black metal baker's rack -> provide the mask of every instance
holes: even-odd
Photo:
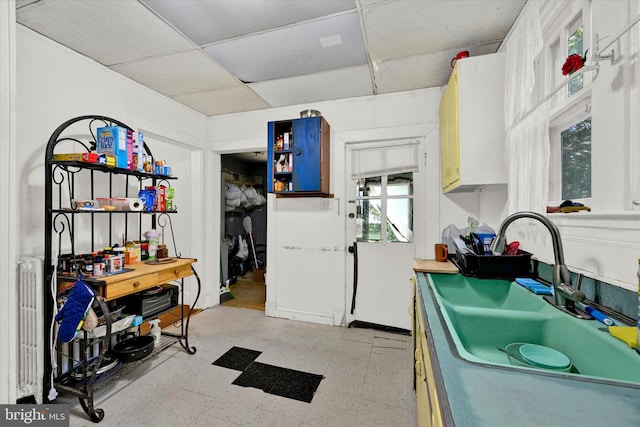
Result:
[[[112,322],[108,305],[99,294],[94,301],[105,316],[106,334],[101,338],[90,340],[84,331],[78,332],[82,337],[79,341],[79,354],[84,357],[76,362],[82,367],[82,379],[74,382],[69,382],[69,372],[60,375],[53,363],[51,347],[54,316],[57,300],[51,289],[59,277],[54,254],[62,254],[63,242],[68,238],[68,250],[72,256],[77,255],[76,249],[78,225],[78,218],[88,219],[89,226],[83,226],[81,232],[89,235],[90,252],[96,251],[96,233],[105,233],[100,224],[106,224],[109,239],[114,235],[114,217],[118,216],[124,219],[122,234],[124,241],[129,240],[131,223],[137,223],[136,238],[141,235],[144,217],[150,219],[151,228],[161,227],[163,231],[168,226],[173,241],[176,257],[182,257],[176,247],[170,214],[177,212],[144,212],[86,211],[73,207],[72,201],[75,197],[76,187],[79,183],[88,187],[90,200],[95,198],[96,175],[106,175],[109,198],[114,194],[114,176],[124,176],[125,197],[129,197],[129,192],[132,187],[142,188],[143,182],[150,182],[152,186],[171,182],[175,177],[114,167],[102,164],[78,161],[54,160],[55,149],[63,145],[88,153],[96,151],[96,131],[101,126],[119,126],[134,131],[129,126],[115,119],[100,115],[86,115],[73,118],[61,124],[51,135],[47,145],[45,159],[45,231],[44,254],[44,329],[45,333],[43,401],[49,401],[49,389],[56,387],[78,396],[81,406],[93,422],[100,422],[104,416],[104,410],[94,407],[93,401],[98,369],[90,369],[89,362],[96,367],[100,365],[108,349],[112,334]],[[197,295],[185,319],[182,311],[181,333],[174,335],[188,354],[195,354],[196,348],[189,345],[188,336],[189,319],[200,295],[201,283],[195,269],[191,266],[198,285]],[[87,351],[97,343],[100,351],[91,361],[87,356]],[[146,155],[153,156],[146,142],[144,148]],[[181,286],[181,303],[184,311],[184,293]],[[69,209],[62,206],[69,202]],[[83,181],[87,174],[89,182]]]

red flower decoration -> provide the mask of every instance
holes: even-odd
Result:
[[[566,61],[562,67],[562,75],[569,75],[577,71],[583,67],[586,61],[586,51],[584,56],[580,56],[579,54],[573,54],[567,57]]]

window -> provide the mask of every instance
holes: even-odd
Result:
[[[550,156],[551,160],[550,167],[549,198],[555,205],[559,201],[567,200],[586,199],[591,197],[592,170],[591,145],[592,123],[590,112],[589,98],[585,98],[581,102],[575,103],[572,107],[565,110],[558,120],[553,122],[550,134],[551,147]]]
[[[591,198],[592,171],[591,144],[591,98],[590,89],[586,86],[591,80],[591,75],[587,73],[577,75],[569,79],[564,90],[560,90],[554,97],[550,125],[549,205],[556,205],[564,200],[582,200]],[[574,54],[584,56],[587,48],[588,28],[584,26],[589,20],[584,20],[583,16],[588,16],[588,3],[584,3],[582,8],[571,17],[559,18],[560,30],[555,39],[549,46],[548,56],[550,65],[551,81],[558,85],[567,79],[560,71],[567,57]]]
[[[356,236],[358,242],[413,242],[413,172],[402,173],[362,178],[357,179],[357,193],[356,197],[357,215],[357,232]]]
[[[562,200],[591,198],[591,118],[589,117],[561,132],[561,142]]]

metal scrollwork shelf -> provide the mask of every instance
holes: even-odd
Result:
[[[117,120],[101,115],[87,115],[73,118],[61,124],[52,134],[47,144],[45,160],[45,192],[44,301],[45,343],[54,344],[45,346],[45,370],[43,392],[45,402],[56,398],[48,393],[55,388],[78,396],[82,408],[93,422],[100,422],[105,415],[102,409],[94,407],[94,392],[110,378],[122,376],[128,368],[143,362],[125,363],[116,360],[110,351],[128,329],[116,330],[117,318],[112,318],[112,312],[118,305],[118,299],[148,288],[172,281],[179,285],[180,323],[179,333],[162,332],[162,343],[155,348],[154,353],[178,342],[188,354],[195,354],[196,348],[189,344],[188,332],[190,318],[201,293],[201,281],[193,265],[197,260],[182,257],[176,246],[171,215],[177,212],[109,211],[79,209],[75,201],[80,196],[84,199],[93,200],[102,195],[106,197],[136,197],[146,183],[168,187],[175,177],[114,167],[102,164],[63,159],[54,155],[61,153],[91,153],[96,151],[97,141],[96,130],[104,126],[119,126],[133,132],[132,128]],[[58,296],[62,289],[69,289],[81,274],[77,264],[78,255],[83,251],[93,253],[107,244],[139,239],[146,226],[152,229],[160,228],[163,244],[166,236],[170,236],[176,258],[173,264],[155,266],[143,264],[128,266],[121,278],[84,277],[83,280],[97,292],[92,307],[102,313],[104,325],[100,334],[80,329],[71,342],[63,343],[58,340],[55,317],[59,304]],[[184,296],[184,279],[192,275],[197,283],[197,295],[189,309],[185,311]],[[60,258],[63,254],[73,260],[72,272],[63,274],[58,268]],[[101,371],[103,364],[111,360],[109,372]],[[152,156],[149,147],[144,143],[145,155]],[[144,320],[149,320],[163,313],[155,313]],[[130,289],[125,286],[131,283]]]

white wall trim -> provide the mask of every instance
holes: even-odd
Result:
[[[14,0],[0,1],[0,94],[0,145],[4,153],[0,158],[0,192],[3,196],[3,207],[0,211],[0,233],[6,241],[0,246],[0,285],[0,300],[2,304],[0,311],[0,345],[0,403],[16,403],[16,371],[17,363],[15,347],[17,338],[16,293],[16,212],[19,207],[16,202],[16,152],[17,148],[16,135],[16,33],[15,14],[16,6]]]
[[[286,319],[306,322],[334,326],[340,325],[340,323],[335,323],[333,314],[321,313],[308,312],[296,310],[273,307],[268,315],[272,317],[282,318]]]

